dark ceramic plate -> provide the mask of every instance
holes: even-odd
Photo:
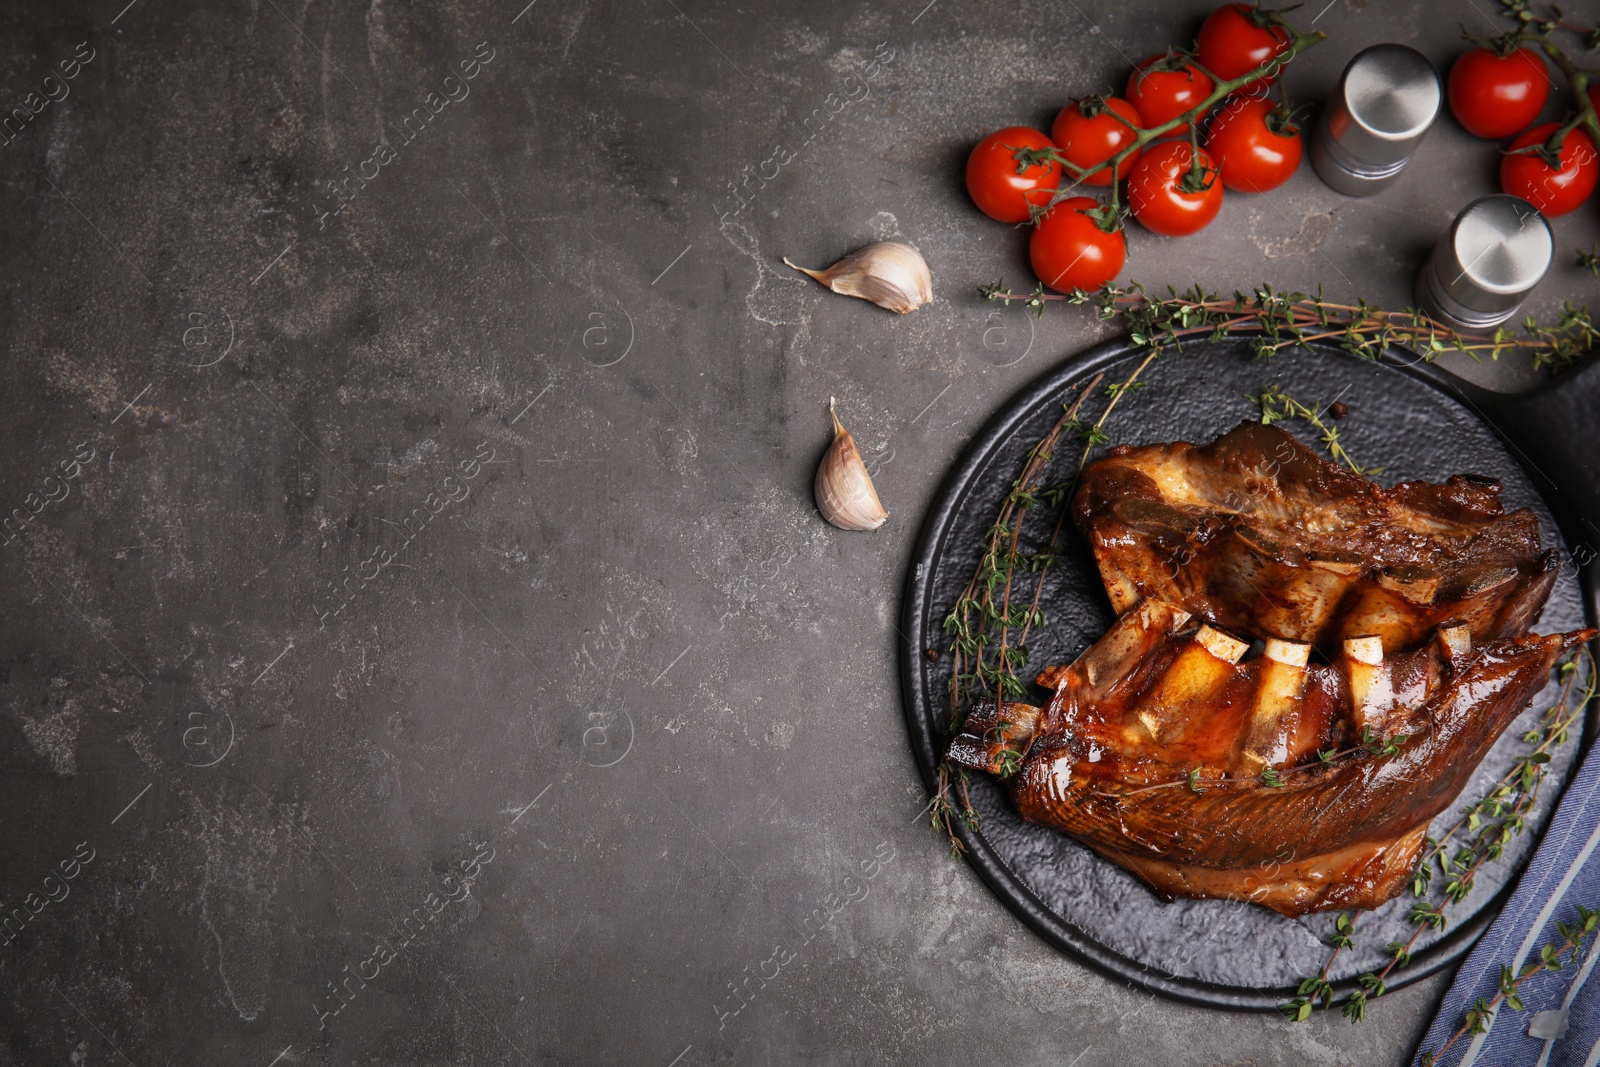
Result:
[[[1500,479],[1508,509],[1529,506],[1539,515],[1547,546],[1560,552],[1565,564],[1537,629],[1546,632],[1592,625],[1597,608],[1587,563],[1600,543],[1600,472],[1589,436],[1600,408],[1600,364],[1592,364],[1537,393],[1513,399],[1483,392],[1404,355],[1375,364],[1328,346],[1282,352],[1269,362],[1254,359],[1247,340],[1194,341],[1154,362],[1140,378],[1149,385],[1124,397],[1106,428],[1118,444],[1208,440],[1258,413],[1246,396],[1277,383],[1306,403],[1344,401],[1350,414],[1338,427],[1345,447],[1364,465],[1384,467],[1383,483],[1475,473]],[[1059,833],[1024,822],[992,778],[972,775],[972,799],[981,823],[965,836],[971,864],[1005,904],[1042,937],[1071,955],[1138,986],[1189,1002],[1232,1009],[1269,1010],[1293,995],[1298,980],[1322,966],[1332,917],[1314,914],[1295,921],[1256,906],[1223,901],[1162,901],[1133,876]],[[940,624],[973,571],[978,545],[1027,452],[1087,381],[1102,371],[1109,383],[1124,379],[1143,354],[1121,340],[1104,343],[1066,362],[1005,403],[958,462],[933,503],[908,578],[901,659],[904,696],[912,745],[930,789],[943,746],[950,656],[929,662],[923,650],[946,647]],[[1047,625],[1030,640],[1030,669],[1069,661],[1103,632],[1113,618],[1092,560],[1069,522],[1041,599]],[[1479,873],[1474,894],[1452,910],[1449,927],[1420,937],[1408,968],[1395,972],[1390,987],[1406,985],[1459,961],[1492,919],[1535,846],[1561,789],[1542,789],[1530,830]],[[1361,918],[1356,949],[1341,954],[1331,977],[1342,999],[1357,975],[1385,962],[1384,945],[1410,935],[1408,894]],[[1464,797],[1480,797],[1526,747],[1520,738],[1554,696],[1554,685],[1511,727],[1479,768]],[[1563,787],[1594,733],[1593,709],[1583,731],[1550,764],[1551,783]],[[1024,538],[1042,544],[1055,518],[1042,506],[1029,519]],[[1078,449],[1062,447],[1052,479],[1068,474]],[[1292,421],[1287,427],[1317,448],[1311,428]],[[1455,808],[1440,816],[1440,827],[1455,821]]]

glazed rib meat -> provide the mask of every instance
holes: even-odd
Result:
[[[1555,576],[1531,512],[1503,513],[1494,482],[1464,477],[1384,488],[1325,463],[1277,428],[1247,423],[1204,448],[1185,444],[1118,449],[1087,469],[1073,506],[1121,617],[1071,665],[1047,668],[1037,681],[1053,693],[1045,708],[1017,702],[977,704],[946,752],[952,763],[1001,775],[1024,819],[1066,832],[1137,875],[1161,895],[1249,900],[1291,916],[1328,908],[1372,908],[1396,895],[1411,876],[1431,819],[1453,803],[1498,737],[1548,681],[1556,660],[1597,632],[1527,635]]]
[[[1384,659],[1371,639],[1352,639],[1335,664],[1311,664],[1304,644],[1273,641],[1253,660],[1238,660],[1248,645],[1170,606],[1148,600],[1126,614],[1072,666],[1047,670],[1039,680],[1056,691],[1048,706],[979,704],[949,748],[948,759],[976,769],[1005,774],[1023,818],[1065,831],[1141,877],[1162,895],[1216,897],[1252,901],[1289,915],[1330,908],[1372,908],[1395,895],[1409,878],[1430,820],[1453,802],[1489,748],[1546,682],[1557,657],[1595,632],[1499,639],[1474,647],[1464,627],[1450,626],[1419,650]]]
[[[1278,426],[1248,421],[1205,447],[1186,443],[1116,448],[1086,469],[1073,503],[1075,522],[1088,540],[1117,613],[1146,597],[1175,604],[1241,635],[1311,643],[1330,657],[1352,636],[1378,636],[1388,654],[1417,646],[1445,621],[1463,622],[1475,640],[1524,634],[1538,616],[1557,576],[1556,556],[1541,549],[1537,518],[1526,508],[1507,515],[1499,499],[1499,482],[1470,475],[1457,475],[1442,483],[1406,482],[1387,489],[1319,457]]]

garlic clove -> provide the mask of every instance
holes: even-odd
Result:
[[[818,508],[825,520],[839,529],[855,531],[870,531],[878,528],[887,520],[888,514],[882,507],[871,479],[851,434],[845,430],[834,413],[834,401],[831,397],[829,409],[834,429],[834,439],[818,466],[814,482],[814,494]]]
[[[801,267],[784,258],[785,264],[808,275],[837,293],[862,298],[900,314],[914,310],[932,299],[931,275],[926,261],[914,247],[904,241],[886,241],[868,245],[848,255],[825,270],[815,271]]]

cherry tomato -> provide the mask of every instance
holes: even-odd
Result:
[[[984,213],[1001,222],[1016,223],[1030,220],[1030,205],[1046,206],[1060,182],[1061,167],[1053,161],[1027,164],[1019,174],[1019,165],[1013,154],[1016,149],[1055,149],[1056,145],[1042,133],[1029,127],[1014,126],[1002,129],[981,140],[969,157],[966,170],[966,187],[974,202]]]
[[[1212,119],[1206,139],[1206,148],[1217,161],[1224,184],[1230,189],[1243,192],[1258,193],[1277,188],[1290,178],[1300,164],[1303,154],[1303,137],[1299,128],[1287,119],[1272,101],[1259,97],[1231,97]]]
[[[1122,231],[1108,232],[1102,230],[1096,220],[1083,213],[1101,207],[1097,200],[1089,197],[1073,197],[1058,203],[1034,228],[1029,247],[1030,260],[1036,276],[1048,287],[1064,292],[1076,289],[1094,290],[1116,276],[1126,260],[1126,238]]]
[[[1284,27],[1273,23],[1255,7],[1244,3],[1229,3],[1215,9],[1204,22],[1197,38],[1197,57],[1202,66],[1219,80],[1227,81],[1243,76],[1287,52],[1290,45],[1290,34]],[[1275,71],[1243,85],[1237,92],[1249,95],[1261,94],[1279,75]]]
[[[1137,109],[1146,127],[1157,127],[1175,118],[1203,102],[1214,87],[1209,77],[1176,55],[1152,55],[1140,62],[1128,81],[1125,96]],[[1190,124],[1184,123],[1169,132],[1175,136],[1187,133]]]
[[[1086,170],[1104,162],[1134,141],[1136,135],[1129,125],[1142,127],[1143,119],[1133,105],[1117,97],[1088,97],[1068,104],[1057,116],[1051,130],[1051,138],[1068,161]],[[1108,167],[1102,168],[1082,179],[1083,185],[1108,186],[1113,179]],[[1135,150],[1116,167],[1116,179],[1125,178],[1141,153]]]
[[[1190,192],[1183,189],[1193,157],[1190,144],[1185,141],[1168,141],[1149,148],[1130,176],[1128,185],[1129,203],[1135,217],[1152,232],[1169,236],[1182,236],[1198,232],[1215,218],[1223,201],[1223,184],[1218,178],[1212,158],[1201,148],[1199,155],[1200,166],[1212,171],[1203,179],[1209,183],[1205,188]]]
[[[1600,176],[1600,157],[1590,136],[1583,129],[1574,129],[1566,133],[1559,156],[1561,164],[1560,169],[1552,169],[1538,154],[1506,154],[1501,158],[1500,183],[1503,191],[1527,200],[1549,217],[1564,215],[1578,208],[1593,191]],[[1560,126],[1556,123],[1546,123],[1529,129],[1511,143],[1512,150],[1542,143]]]
[[[1447,94],[1452,113],[1464,128],[1478,137],[1497,140],[1512,136],[1527,128],[1538,116],[1549,95],[1550,82],[1543,58],[1529,46],[1520,46],[1505,58],[1486,46],[1471,48],[1455,61],[1448,76]]]

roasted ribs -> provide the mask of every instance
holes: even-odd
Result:
[[[1276,425],[1248,421],[1204,447],[1185,443],[1117,448],[1087,468],[1073,504],[1075,522],[1088,540],[1114,608],[1119,614],[1145,597],[1176,604],[1232,632],[1313,644],[1331,658],[1348,637],[1379,636],[1387,654],[1415,647],[1446,621],[1464,622],[1475,640],[1521,635],[1535,622],[1558,574],[1555,553],[1541,550],[1537,518],[1527,509],[1505,514],[1497,481],[1457,474],[1443,483],[1405,482],[1386,489],[1317,455]]]
[[[1555,577],[1531,512],[1503,513],[1496,483],[1469,477],[1384,489],[1323,461],[1278,428],[1247,423],[1204,448],[1185,444],[1117,449],[1087,469],[1073,506],[1121,617],[1073,664],[1044,670],[1037,681],[1054,693],[1047,706],[986,702],[975,707],[946,752],[951,762],[1004,776],[1023,818],[1065,831],[1166,895],[1250,900],[1291,916],[1328,908],[1372,908],[1399,893],[1415,866],[1430,820],[1454,801],[1497,738],[1547,682],[1557,658],[1596,632],[1527,636]]]

